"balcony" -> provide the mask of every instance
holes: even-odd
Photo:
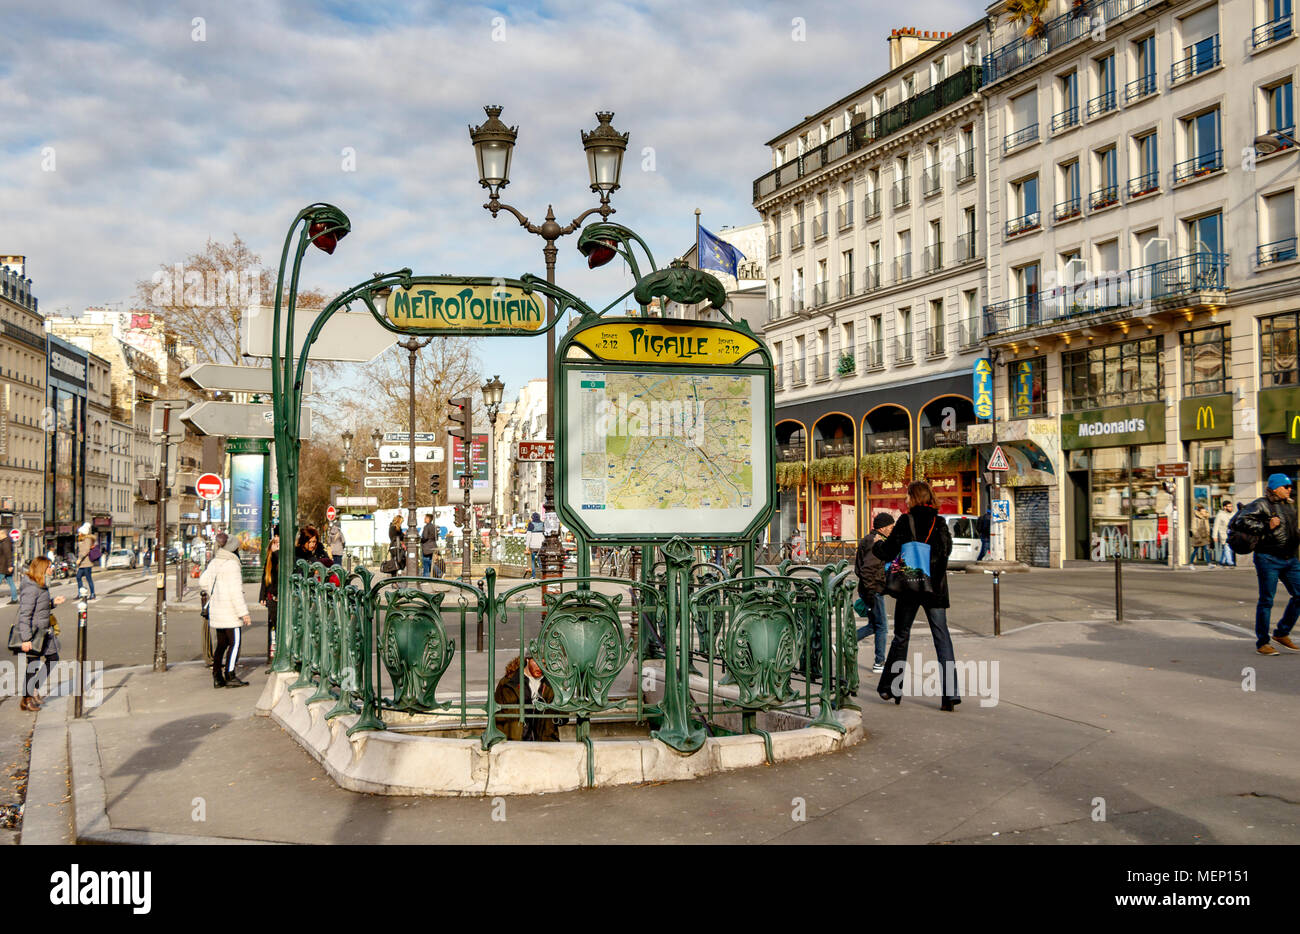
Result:
[[[1092,192],[1089,199],[1090,209],[1094,211],[1104,209],[1118,204],[1120,200],[1118,185],[1107,185]]]
[[[845,300],[851,297],[854,293],[854,274],[851,272],[840,276],[838,282],[838,300]]]
[[[1109,90],[1087,102],[1087,116],[1090,120],[1116,110],[1117,106],[1116,91]]]
[[[789,314],[794,315],[801,313],[805,306],[802,291],[797,291],[790,297]]]
[[[790,378],[788,383],[792,386],[800,386],[806,384],[805,363],[802,359],[788,364]]]
[[[909,364],[913,362],[913,348],[912,337],[910,333],[895,338],[895,350],[894,361],[896,365]]]
[[[1134,199],[1155,192],[1159,190],[1159,171],[1151,171],[1129,180],[1128,185],[1128,199]]]
[[[767,306],[767,321],[769,324],[777,321],[782,318],[781,309],[781,300],[779,296],[768,301]]]
[[[1297,238],[1293,236],[1259,246],[1256,255],[1257,266],[1261,267],[1277,263],[1297,259]]]
[[[1054,206],[1053,217],[1054,223],[1061,223],[1078,217],[1082,215],[1081,200],[1078,196],[1076,196],[1059,203]]]
[[[859,366],[862,371],[880,370],[884,367],[883,341],[869,341],[862,345],[859,361]]]
[[[928,357],[938,357],[946,354],[946,324],[941,322],[926,328],[926,352]]]
[[[1054,115],[1051,122],[1051,132],[1055,134],[1071,127],[1078,126],[1080,122],[1079,117],[1079,110],[1077,105],[1068,108]]]
[[[9,338],[24,344],[39,351],[43,356],[46,352],[46,340],[44,334],[37,334],[9,321],[2,321],[0,325],[2,329],[0,333]]]
[[[895,210],[906,206],[910,204],[910,188],[909,179],[905,178],[895,182],[892,191],[892,205]]]
[[[820,307],[826,305],[828,302],[829,284],[825,281],[815,283],[813,289],[813,296],[812,307]]]
[[[780,256],[782,251],[780,231],[779,231],[769,237],[768,242],[768,259],[773,259]]]
[[[825,381],[830,379],[832,365],[830,352],[824,352],[815,355],[813,359],[814,363],[814,379],[817,381]]]
[[[852,227],[854,223],[854,219],[853,202],[849,201],[841,205],[837,210],[837,222],[839,231],[844,231]]]
[[[1176,183],[1186,182],[1209,175],[1222,170],[1223,166],[1222,157],[1222,150],[1218,149],[1211,152],[1202,153],[1192,158],[1176,164],[1174,168],[1174,179]]]
[[[1252,48],[1257,51],[1289,38],[1293,35],[1292,15],[1288,14],[1255,28],[1252,32]]]
[[[956,238],[954,245],[954,261],[959,264],[975,259],[978,254],[975,233],[971,231]]]
[[[778,363],[774,365],[773,373],[774,375],[774,391],[779,392],[785,388],[784,375],[785,367]]]
[[[975,178],[975,153],[973,148],[959,153],[957,159],[957,183],[962,184]]]
[[[981,68],[977,64],[965,68],[926,90],[918,93],[874,117],[865,118],[846,131],[759,177],[753,184],[753,202],[758,201],[844,157],[867,147],[962,100],[977,91],[981,84]]]
[[[901,254],[896,259],[894,265],[894,282],[899,283],[907,281],[911,278],[912,272],[910,252]]]
[[[864,220],[871,220],[880,217],[880,196],[879,189],[866,195],[864,199],[864,208],[863,210]]]
[[[804,245],[804,229],[802,224],[790,228],[790,247],[793,252],[802,249]]]
[[[967,348],[974,346],[981,340],[982,336],[980,326],[980,322],[978,318],[971,318],[960,321],[958,326],[960,347]]]
[[[882,263],[877,263],[864,269],[863,290],[868,291],[881,288],[881,281]]]
[[[925,249],[922,259],[924,273],[928,275],[940,271],[943,265],[942,258],[942,245],[935,243]]]
[[[1005,236],[1009,239],[1039,229],[1041,224],[1040,212],[1035,211],[1017,218],[1007,221],[1005,227]]]
[[[1004,139],[1004,153],[1010,153],[1038,141],[1038,124],[1035,123],[1008,134]]]
[[[1171,70],[1171,83],[1176,84],[1182,81],[1188,80],[1214,68],[1220,64],[1220,38],[1216,35],[1209,46],[1198,51],[1175,63]]]
[[[935,164],[925,169],[922,174],[923,197],[927,197],[941,192],[942,188],[941,177],[941,164]]]
[[[1158,87],[1156,74],[1152,72],[1143,75],[1125,85],[1124,97],[1126,105],[1137,101],[1156,93]]]
[[[1222,302],[1228,255],[1217,253],[1195,253],[1189,255],[1041,292],[985,307],[983,325],[985,336],[1003,335],[1046,327],[1061,331],[1067,326],[1082,327],[1091,316],[1113,313],[1150,315],[1155,312],[1151,303],[1163,303],[1172,312],[1183,310],[1190,305]]]
[[[813,216],[813,233],[815,241],[825,239],[828,233],[828,212],[823,212]]]
[[[852,438],[838,438],[827,440],[816,440],[814,446],[815,455],[817,459],[837,457],[853,456],[854,452]]]

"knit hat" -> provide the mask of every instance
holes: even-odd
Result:
[[[1268,478],[1267,485],[1267,490],[1272,491],[1282,487],[1289,487],[1293,486],[1293,482],[1291,478],[1286,475],[1279,473],[1275,473]]]
[[[872,530],[879,530],[894,524],[895,519],[889,512],[880,512],[872,519]]]

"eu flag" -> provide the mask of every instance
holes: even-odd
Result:
[[[744,256],[735,246],[719,238],[701,226],[697,246],[698,269],[712,268],[738,278],[738,263]]]

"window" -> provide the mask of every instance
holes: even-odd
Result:
[[[903,308],[898,311],[898,333],[896,347],[895,362],[900,363],[912,362],[912,340],[910,308]]]
[[[962,292],[962,306],[964,314],[961,324],[961,342],[963,346],[972,346],[980,339],[979,325],[980,313],[978,288]]]
[[[963,47],[963,67],[980,64],[980,53],[978,40],[968,40]]]
[[[1162,374],[1163,338],[1158,336],[1062,353],[1063,383],[1066,411],[1075,411],[1099,408],[1115,405],[1163,401]]]
[[[1116,106],[1116,69],[1114,52],[1094,60],[1094,71],[1097,95],[1088,102],[1088,118],[1093,118],[1115,110]]]
[[[1256,50],[1292,36],[1292,0],[1266,0],[1264,14],[1264,23],[1252,31],[1252,45]]]
[[[1063,221],[1081,215],[1080,190],[1080,175],[1078,158],[1058,165],[1058,177],[1061,199],[1056,206],[1053,218],[1057,221]]]
[[[1222,223],[1222,212],[1215,212],[1184,221],[1187,251],[1191,253],[1200,253],[1219,254],[1223,253]]]
[[[1118,239],[1112,239],[1099,242],[1095,245],[1096,268],[1104,273],[1116,273],[1120,271],[1119,247]]]
[[[1013,361],[1008,364],[1008,375],[1011,417],[1019,418],[1047,415],[1046,385],[1047,377],[1047,359],[1044,355],[1026,359]]]
[[[929,302],[929,314],[927,348],[929,355],[943,355],[946,351],[946,320],[943,299],[936,299]]]
[[[1137,40],[1133,44],[1134,71],[1135,79],[1126,86],[1125,93],[1126,102],[1134,101],[1153,93],[1157,90],[1156,67],[1156,48],[1154,34]]]
[[[902,83],[902,94],[904,100],[911,98],[915,95],[915,75],[908,75],[903,78]]]
[[[893,203],[894,209],[910,204],[909,167],[909,161],[907,156],[900,156],[896,164],[896,178]]]
[[[911,277],[911,241],[910,230],[898,232],[895,272],[895,281],[904,281]]]
[[[964,262],[974,258],[977,252],[975,239],[976,229],[975,207],[968,207],[963,209],[961,233],[958,238],[955,258],[957,262]]]
[[[875,93],[872,103],[872,116],[878,116],[887,109],[887,91],[883,90]]]
[[[1094,191],[1090,200],[1092,209],[1099,209],[1117,204],[1119,200],[1118,189],[1118,172],[1116,147],[1112,145],[1094,152],[1094,173],[1099,185]]]
[[[1182,332],[1180,337],[1182,348],[1183,391],[1185,396],[1202,396],[1227,392],[1229,387],[1230,345],[1227,326],[1217,326]]]
[[[1135,175],[1130,179],[1129,196],[1135,197],[1158,190],[1159,186],[1158,142],[1156,130],[1136,136],[1133,140],[1135,165]]]
[[[942,245],[941,222],[933,219],[928,226],[928,239],[925,260],[926,272],[935,272],[942,268]]]
[[[1038,176],[1034,175],[1011,183],[1011,203],[1009,213],[1013,218],[1007,222],[1006,236],[1010,237],[1039,227]]]
[[[1294,132],[1295,126],[1293,104],[1293,83],[1288,79],[1263,90],[1265,113],[1265,130],[1270,133],[1284,132],[1291,136]]]
[[[1299,373],[1297,366],[1297,339],[1300,332],[1300,314],[1292,312],[1260,320],[1261,353],[1260,370],[1262,387],[1297,385]]]
[[[941,57],[933,62],[930,67],[930,78],[932,87],[937,85],[947,77],[947,71],[946,58]]]
[[[1078,106],[1079,102],[1078,87],[1078,76],[1075,70],[1058,77],[1058,91],[1060,99],[1060,106],[1052,122],[1052,131],[1056,132],[1079,124]]]
[[[854,289],[854,254],[852,250],[841,252],[841,281],[839,298],[843,299],[852,296]]]
[[[883,366],[883,315],[875,314],[869,320],[869,345],[867,355],[867,365],[875,367]]]
[[[1011,272],[1013,291],[1019,300],[1017,318],[1010,323],[1011,328],[1037,324],[1040,316],[1039,294],[1040,288],[1040,265],[1036,262],[1014,268]]]
[[[975,171],[974,125],[968,125],[961,128],[959,135],[959,148],[957,172],[959,182],[968,180],[974,177]]]
[[[1188,158],[1175,167],[1175,181],[1186,181],[1222,169],[1222,152],[1220,146],[1220,115],[1217,107],[1182,121],[1185,148]]]
[[[1218,4],[1216,3],[1183,18],[1179,22],[1181,37],[1182,60],[1175,64],[1171,77],[1174,82],[1198,75],[1219,64],[1219,43]]]
[[[1258,265],[1265,265],[1297,258],[1297,246],[1295,216],[1295,189],[1288,190],[1264,196],[1262,200],[1260,242],[1257,254]]]
[[[1004,151],[1008,152],[1038,139],[1037,91],[1033,90],[1010,100],[1010,115],[1009,116],[1011,131],[1004,139]]]

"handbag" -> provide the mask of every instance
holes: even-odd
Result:
[[[43,628],[36,631],[30,639],[31,646],[28,653],[38,655],[43,654],[46,640],[49,629]],[[15,655],[23,652],[22,646],[24,641],[18,631],[18,624],[11,625],[9,637],[9,648]]]
[[[397,569],[396,561],[392,558],[389,558],[382,563],[380,567],[381,572],[387,574],[395,574]]]
[[[885,592],[896,598],[909,597],[914,598],[935,593],[930,575],[930,547],[928,541],[934,527],[933,521],[924,541],[917,541],[912,516],[909,512],[906,516],[913,540],[903,544],[897,557],[886,570]]]
[[[216,582],[214,577],[213,586],[213,590],[211,594],[208,594],[207,600],[203,604],[200,610],[201,619],[205,621],[210,621],[210,607],[215,594]]]

